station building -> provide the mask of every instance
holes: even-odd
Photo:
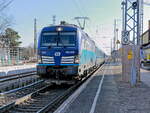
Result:
[[[23,49],[19,47],[10,48],[5,44],[4,44],[2,40],[0,40],[0,66],[14,65],[17,64],[21,63],[22,57],[22,51]],[[0,37],[0,39],[2,39],[2,37]]]
[[[22,59],[22,48],[17,47],[15,48],[0,48],[0,66],[13,65],[20,64]]]

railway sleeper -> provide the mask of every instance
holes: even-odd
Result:
[[[42,105],[38,105],[40,104],[36,105],[31,105],[33,106],[29,105],[25,105],[23,106],[19,105],[18,107],[24,109],[28,108],[28,109],[32,108],[30,109],[36,108],[40,109],[44,106]]]
[[[38,104],[44,103],[48,103],[49,102],[48,98],[47,100],[45,99],[43,100],[36,100],[32,102],[35,103],[40,103]]]
[[[23,107],[19,106],[18,108],[25,109],[35,109],[37,110],[42,109],[40,108],[44,106],[21,106]]]
[[[39,101],[37,100],[33,101],[29,101],[24,103],[25,104],[31,104],[29,105],[35,104],[39,104],[46,103],[45,100],[41,101],[40,99]]]
[[[33,113],[37,112],[37,109],[26,109],[18,108],[14,108],[13,111],[18,112],[22,112],[27,113],[28,112],[30,113],[35,112]],[[38,110],[39,110],[39,109],[38,108]],[[10,113],[11,113],[11,112],[10,111]]]
[[[30,108],[31,106],[31,104],[23,104],[21,105],[17,105],[17,107],[24,108]],[[37,104],[33,104],[32,107],[42,108],[44,106],[40,104],[35,105]]]

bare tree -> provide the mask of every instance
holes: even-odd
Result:
[[[12,19],[4,13],[4,10],[8,8],[7,7],[14,1],[12,0],[0,0],[0,34],[2,34],[4,30],[10,26],[12,22]]]
[[[10,5],[13,1],[14,0],[1,0],[0,3],[0,12],[1,12]]]
[[[0,15],[0,35],[2,35],[6,28],[10,27],[12,23],[12,19],[9,17],[5,15],[4,17],[4,15]]]

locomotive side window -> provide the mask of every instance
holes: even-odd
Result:
[[[57,46],[57,41],[58,33],[52,32],[54,33],[50,33],[46,32],[44,33],[42,33],[41,46]]]
[[[58,46],[75,46],[76,40],[76,33],[74,32],[63,32],[59,33],[59,35]]]

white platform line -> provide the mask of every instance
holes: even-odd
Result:
[[[90,113],[94,113],[95,111],[96,106],[99,95],[101,91],[102,83],[103,85],[104,76],[106,72],[106,68],[103,73],[102,79],[101,80],[99,84],[99,86],[94,99],[90,112]]]
[[[80,88],[76,90],[75,93],[73,93],[61,106],[53,113],[64,113],[71,104],[79,95],[87,86],[89,82],[93,79],[94,76],[92,76],[82,85],[80,86],[82,87],[78,87]],[[94,74],[95,76],[99,70],[103,68],[102,66],[101,68],[97,70]]]

